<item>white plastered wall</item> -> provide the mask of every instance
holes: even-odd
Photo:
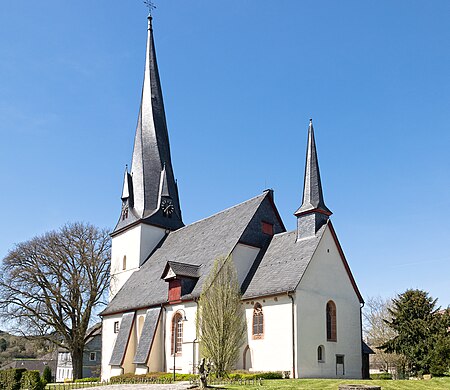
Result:
[[[103,318],[102,325],[102,353],[101,374],[102,380],[108,380],[111,376],[120,375],[122,372],[122,370],[118,368],[112,370],[109,363],[118,333],[114,333],[114,324],[117,320],[120,324],[122,318],[122,314],[117,314],[109,316]]]
[[[311,377],[336,378],[336,354],[344,355],[345,367],[345,378],[360,378],[362,365],[361,346],[360,302],[348,276],[337,247],[329,228],[327,227],[312,259],[296,291],[296,297],[298,321],[297,332],[298,332],[297,369],[299,377]],[[333,300],[336,305],[337,335],[337,342],[327,341],[326,332],[326,305],[329,300]],[[321,345],[325,346],[324,362],[318,362],[317,355],[317,349]]]
[[[115,295],[130,277],[143,263],[165,235],[165,230],[154,226],[143,224],[139,224],[117,235],[112,238],[111,259],[111,278],[109,299],[112,300]],[[126,257],[126,270],[123,269],[123,261],[125,255]]]
[[[163,310],[163,314],[165,317],[164,325],[165,339],[164,345],[166,353],[165,354],[165,371],[173,373],[174,361],[173,355],[171,354],[172,336],[172,319],[176,312],[180,312],[180,314],[186,317],[187,321],[183,321],[183,337],[182,350],[181,354],[175,357],[175,373],[192,373],[198,363],[198,344],[194,343],[196,340],[196,326],[195,322],[196,316],[197,306],[195,302],[187,302],[176,305],[172,305]]]
[[[240,369],[244,368],[244,358],[246,361],[245,369],[252,371],[288,371],[292,373],[292,306],[291,299],[285,294],[279,296],[262,298],[244,302],[245,312],[247,324],[247,342],[242,349],[236,366]],[[259,303],[262,307],[264,318],[264,334],[262,339],[254,339],[252,333],[253,311],[255,303]]]
[[[238,243],[232,252],[232,258],[236,268],[238,278],[239,286],[244,281],[254,261],[260,250],[260,248]]]

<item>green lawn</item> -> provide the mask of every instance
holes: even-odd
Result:
[[[401,380],[397,381],[393,380],[372,380],[368,381],[352,380],[312,379],[278,380],[265,380],[262,387],[252,385],[250,386],[228,386],[227,389],[238,389],[242,390],[247,389],[262,390],[262,388],[269,389],[283,389],[288,390],[292,389],[301,390],[337,390],[339,384],[357,384],[376,385],[381,386],[382,390],[393,390],[414,389],[412,390],[445,389],[450,390],[450,377],[444,378],[434,378],[431,380],[412,381],[406,380]]]

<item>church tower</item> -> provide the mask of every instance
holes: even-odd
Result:
[[[131,170],[125,169],[122,196],[122,205],[120,217],[112,234],[111,277],[110,301],[132,273],[140,267],[155,248],[168,233],[183,226],[177,184],[175,180],[171,161],[169,139],[164,108],[163,98],[156,57],[151,16],[149,16],[146,55],[141,101],[134,142]]]
[[[323,196],[317,154],[312,119],[310,119],[307,147],[304,180],[304,184],[302,205],[294,214],[297,218],[297,240],[314,236],[317,232],[327,221],[332,212],[326,207]]]

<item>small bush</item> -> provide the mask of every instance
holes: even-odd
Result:
[[[100,380],[100,378],[96,377],[88,377],[86,378],[77,379],[76,378],[75,383],[92,382],[99,382]]]
[[[371,373],[370,378],[374,380],[392,380],[392,375],[391,373],[383,372],[384,373],[372,374]]]
[[[275,371],[277,372],[256,372],[238,371],[234,371],[228,375],[228,378],[232,380],[241,380],[264,379],[283,379],[283,372]]]
[[[255,378],[268,379],[283,379],[283,373],[278,371],[274,372],[267,372],[255,373]]]
[[[21,382],[22,386],[22,388],[30,390],[43,390],[45,387],[44,383],[41,380],[39,371],[35,370],[31,371],[27,371],[23,373]]]

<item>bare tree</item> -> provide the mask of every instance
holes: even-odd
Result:
[[[394,337],[396,332],[385,323],[392,318],[389,309],[392,304],[392,300],[383,298],[379,296],[367,298],[363,312],[363,327],[364,335],[367,343],[376,352],[371,358],[372,364],[384,371],[391,372],[394,368],[396,372],[404,366],[405,362],[403,356],[393,353],[388,353],[378,347]]]
[[[107,230],[100,230],[89,224],[75,223],[67,224],[57,231],[53,231],[16,245],[7,255],[0,267],[0,312],[9,325],[21,330],[23,334],[40,336],[60,346],[68,349],[72,355],[73,373],[75,379],[82,377],[82,362],[86,331],[90,324],[91,315],[97,306],[103,304],[108,285],[110,262],[110,238]]]
[[[240,288],[235,267],[231,257],[217,259],[204,284],[203,290],[198,303],[197,318],[197,331],[199,336],[201,356],[212,362],[213,370],[218,377],[223,377],[227,371],[231,370],[238,357],[239,350],[246,338],[246,324],[244,308],[242,307]]]

